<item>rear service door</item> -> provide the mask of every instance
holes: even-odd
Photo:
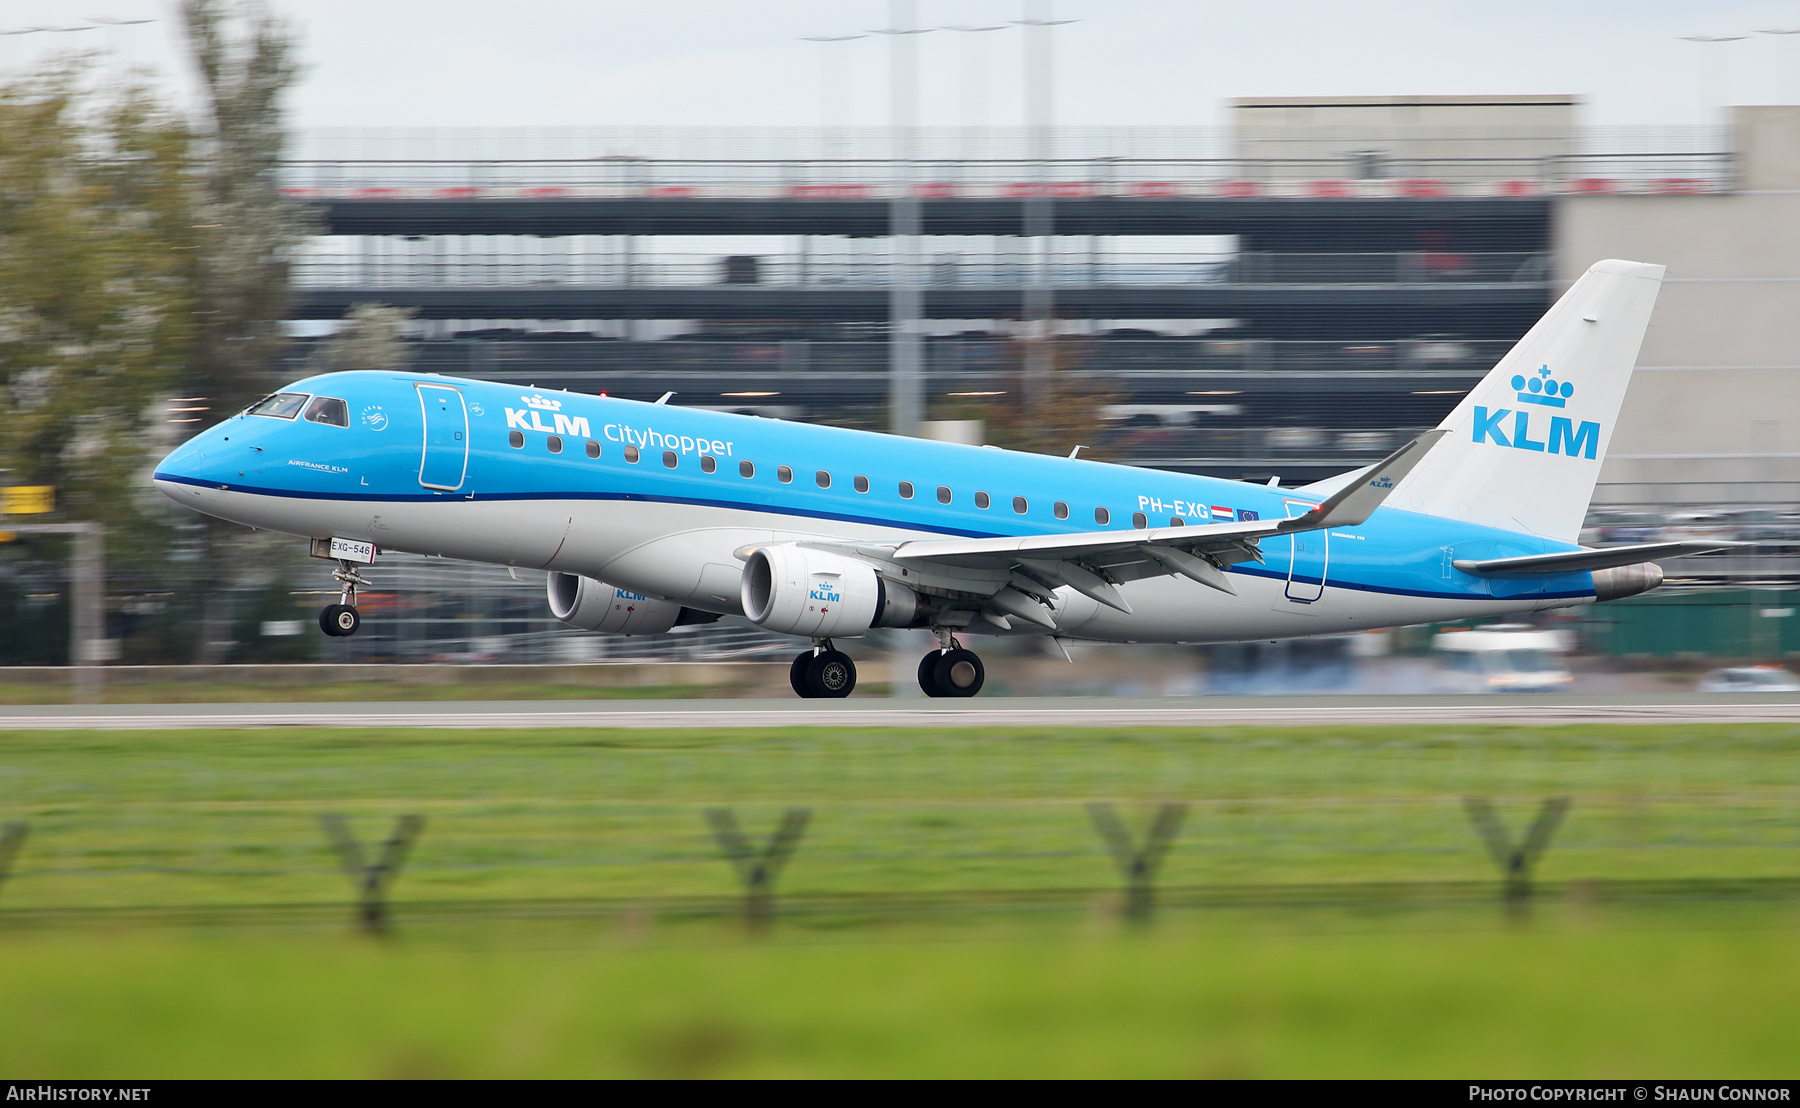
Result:
[[[468,418],[462,394],[456,388],[436,385],[417,385],[423,415],[423,450],[419,481],[426,488],[451,491],[461,488],[466,475],[468,451]]]
[[[1293,533],[1289,537],[1291,548],[1290,567],[1284,593],[1288,600],[1301,603],[1311,603],[1322,599],[1328,569],[1329,557],[1329,531],[1324,529]],[[1315,507],[1312,503],[1290,500],[1287,504],[1287,513],[1290,518],[1301,515]]]

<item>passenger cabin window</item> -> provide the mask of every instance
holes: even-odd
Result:
[[[1148,526],[1147,516],[1141,512],[1135,512],[1132,516],[1132,526],[1137,529],[1146,529]]]
[[[519,430],[514,430],[510,432],[508,437],[510,446],[516,449],[524,447],[524,435]]]
[[[304,417],[309,422],[339,427],[348,427],[348,412],[346,403],[343,399],[319,396],[313,399],[306,409]]]
[[[248,408],[246,414],[293,420],[306,404],[309,394],[288,392],[278,392],[267,397]]]
[[[623,452],[625,459],[628,463],[635,464],[639,462],[640,456],[639,448],[634,445],[626,445]]]
[[[1170,518],[1169,526],[1174,527],[1181,527],[1186,525],[1186,520],[1179,516]]]
[[[827,489],[831,487],[831,476],[828,471],[821,470],[816,472],[816,482],[819,488],[823,489]]]
[[[1110,514],[1108,509],[1104,507],[1097,507],[1094,512],[1094,518],[1097,525],[1104,526],[1108,525],[1110,521]]]
[[[1026,514],[1028,510],[1028,503],[1025,497],[1019,496],[1013,497],[1012,506],[1014,511],[1019,514]]]
[[[937,489],[937,498],[940,503],[948,505],[952,500],[952,496],[951,489],[946,486],[939,486]]]
[[[1053,514],[1056,519],[1065,520],[1069,517],[1069,506],[1064,502],[1057,501],[1053,505]]]
[[[739,468],[740,476],[746,479],[753,478],[755,473],[755,468],[753,462],[747,461],[740,461]]]
[[[856,492],[861,493],[868,493],[870,486],[869,480],[866,476],[858,475],[853,478],[853,485]]]
[[[782,484],[791,483],[793,479],[793,472],[790,466],[783,465],[778,467],[777,474],[778,479]]]
[[[548,451],[553,454],[560,454],[563,447],[563,441],[561,437],[556,435],[549,435],[546,441]]]
[[[601,447],[598,441],[592,440],[588,440],[585,445],[585,452],[590,459],[598,459],[601,455]]]
[[[701,468],[704,473],[710,474],[715,472],[717,467],[717,462],[715,457],[711,455],[701,455]]]
[[[974,501],[976,508],[985,510],[990,507],[990,496],[984,491],[978,491],[974,497]]]
[[[675,469],[678,464],[678,456],[673,450],[664,450],[662,457],[663,463],[667,469]]]
[[[901,498],[911,500],[914,496],[914,485],[909,481],[900,481],[898,487],[898,491]]]

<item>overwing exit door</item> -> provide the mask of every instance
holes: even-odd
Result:
[[[419,482],[424,487],[448,491],[458,490],[466,477],[468,450],[468,417],[462,394],[456,388],[434,385],[417,385],[423,415],[423,448]]]
[[[1329,564],[1329,531],[1325,529],[1293,533],[1288,538],[1291,545],[1289,571],[1284,594],[1290,602],[1312,603],[1322,599]],[[1317,506],[1313,503],[1301,501],[1287,501],[1286,506],[1288,518],[1299,516]]]

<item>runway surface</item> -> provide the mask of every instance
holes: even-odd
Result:
[[[125,730],[282,727],[516,729],[571,728],[1001,727],[1012,726],[1117,727],[1282,726],[1440,724],[1568,725],[1572,724],[1800,722],[1800,697],[1680,694],[1431,697],[1175,698],[989,698],[954,702],[876,698],[810,702],[773,700],[464,701],[284,704],[37,705],[0,707],[0,730]]]

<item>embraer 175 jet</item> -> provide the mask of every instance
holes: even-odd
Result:
[[[1662,583],[1657,559],[1720,549],[1733,543],[1659,542],[1589,551],[1576,541],[1664,272],[1662,266],[1606,260],[1591,267],[1441,423],[1376,465],[1295,489],[608,398],[403,372],[338,372],[301,380],[194,438],[159,464],[153,482],[175,501],[228,521],[311,539],[313,554],[337,560],[342,597],[319,617],[327,635],[355,634],[358,566],[389,550],[548,570],[548,606],[560,621],[590,631],[642,636],[730,615],[813,643],[793,661],[792,686],[801,697],[846,697],[856,685],[855,663],[833,644],[880,627],[930,629],[940,644],[920,662],[918,681],[929,696],[975,696],[985,672],[966,635],[1050,635],[1060,640],[1205,643],[1296,637],[1583,605],[1643,592]]]

